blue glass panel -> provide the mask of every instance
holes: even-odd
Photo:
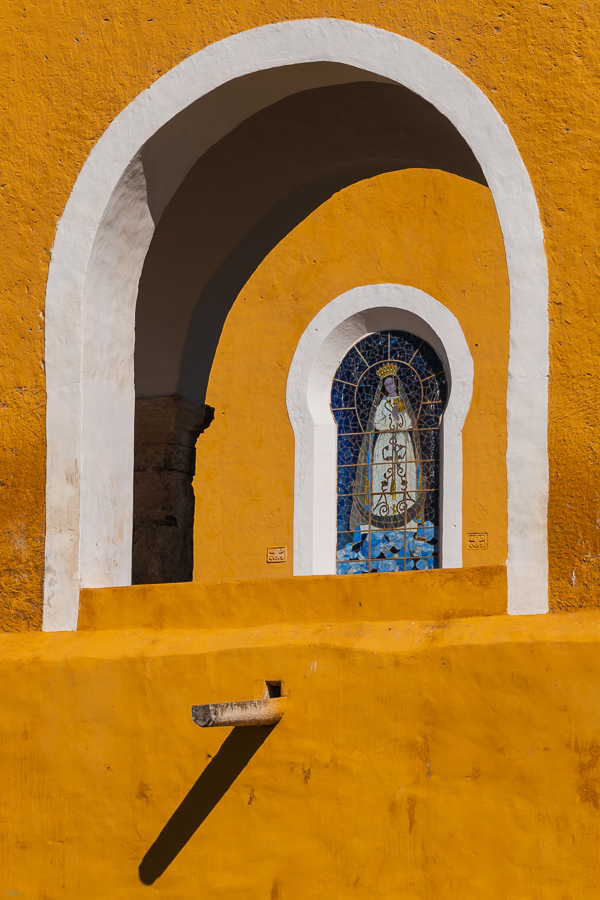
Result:
[[[437,473],[437,462],[432,460],[423,460],[422,458],[420,465],[420,473],[422,481],[427,483],[423,486],[430,487],[436,483]]]
[[[339,495],[351,494],[354,488],[355,476],[355,466],[340,466],[338,469],[337,490]]]
[[[338,531],[343,532],[349,528],[350,519],[350,515],[352,507],[353,499],[351,494],[344,496],[338,496],[337,505],[337,525]]]
[[[384,572],[390,572],[399,571],[398,565],[395,560],[376,560],[371,563],[371,567],[370,571],[383,573]]]
[[[367,490],[366,479],[368,475],[368,466],[338,466],[338,495],[341,496],[349,494],[359,493],[364,494]]]
[[[333,383],[331,405],[334,410],[338,408],[353,408],[355,404],[355,384],[349,384],[336,379]]]
[[[446,380],[440,360],[427,343],[403,331],[386,331],[366,336],[349,352],[340,365],[332,389],[332,407],[338,427],[338,522],[337,571],[341,574],[357,574],[370,571],[383,572],[433,568],[438,565],[438,542],[439,424],[447,394]],[[416,418],[412,428],[398,430],[392,419],[389,392]],[[390,365],[396,387],[377,374],[384,362]]]
[[[388,359],[388,332],[379,332],[368,336],[361,340],[357,345],[359,350],[369,365],[379,361],[383,362]]]
[[[346,356],[340,365],[336,373],[336,379],[350,383],[355,385],[366,366],[365,361],[356,348],[352,348]]]
[[[337,548],[338,552],[338,558],[343,559],[348,558],[356,558],[351,556],[352,552],[357,553],[361,544],[365,539],[366,535],[358,530],[356,531],[340,531],[338,534]]]
[[[423,516],[427,521],[436,522],[438,517],[438,512],[437,491],[426,494],[428,495],[424,504],[423,512]]]
[[[440,424],[440,417],[436,407],[432,409],[431,407],[425,406],[422,411],[419,421],[419,428],[433,428],[438,429]]]
[[[429,430],[421,430],[419,434],[422,456],[426,459],[437,459],[438,436],[439,432],[436,428],[436,430],[427,429]]]
[[[362,430],[359,424],[355,409],[354,407],[349,409],[342,409],[334,410],[334,417],[337,423],[338,429],[338,434],[357,434]]]
[[[356,560],[357,561],[343,562],[337,562],[337,574],[363,574],[369,572],[369,567],[367,562]]]
[[[350,405],[345,398],[345,385],[337,380],[334,380],[332,388],[331,404],[332,410]]]
[[[411,361],[411,366],[420,378],[426,377],[432,374],[431,369],[421,350],[418,350],[414,355]]]
[[[356,435],[338,435],[338,465],[356,464],[361,446],[363,441],[363,434]]]
[[[395,571],[396,572],[408,571],[414,568],[414,562],[410,559],[399,558],[395,559],[383,560],[372,564],[372,571],[389,572]]]
[[[390,358],[408,362],[414,353],[419,342],[415,342],[415,340],[410,338],[401,332],[390,332]]]

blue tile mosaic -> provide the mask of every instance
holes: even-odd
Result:
[[[335,414],[338,427],[338,434],[357,434],[363,430],[358,420],[355,407],[348,409],[335,410]]]
[[[338,380],[333,381],[331,404],[333,409],[354,408],[355,404],[355,399],[356,383],[349,384]]]
[[[360,376],[367,367],[365,361],[356,348],[352,348],[346,356],[340,365],[335,376],[338,380],[352,384],[356,384]]]
[[[337,570],[340,575],[436,568],[439,563],[438,538],[439,492],[439,430],[447,395],[447,385],[443,367],[434,350],[425,342],[406,332],[390,330],[368,335],[352,348],[339,366],[332,388],[332,411],[338,427],[338,521]]]

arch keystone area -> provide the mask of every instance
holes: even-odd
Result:
[[[449,119],[473,150],[492,192],[504,238],[511,293],[510,352],[507,395],[508,559],[509,613],[545,613],[548,589],[547,532],[548,464],[547,460],[548,286],[542,229],[532,184],[510,133],[488,98],[460,71],[425,48],[401,36],[365,25],[330,18],[277,23],[237,34],[200,51],[167,73],[126,107],[98,141],[78,177],[58,227],[49,270],[46,298],[47,465],[44,630],[76,629],[80,588],[130,584],[131,554],[134,391],[133,359],[135,307],[140,271],[157,221],[172,195],[199,156],[251,114],[293,93],[313,87],[359,80],[385,80],[400,84],[424,98]]]

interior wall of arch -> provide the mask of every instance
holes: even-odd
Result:
[[[491,194],[485,186],[441,170],[413,168],[377,175],[344,188],[316,209],[277,244],[245,283],[228,315],[213,360],[205,399],[215,410],[215,421],[199,439],[195,482],[196,506],[193,577],[197,580],[279,577],[292,574],[292,546],[294,442],[284,399],[289,366],[301,334],[319,310],[337,296],[360,284],[394,282],[412,285],[434,296],[454,313],[463,328],[475,366],[474,394],[463,432],[464,482],[463,507],[464,566],[504,564],[506,557],[506,385],[508,357],[509,296],[503,242]],[[287,562],[269,565],[266,551],[269,546],[288,546]],[[487,550],[468,550],[467,534],[475,532],[488,534]]]

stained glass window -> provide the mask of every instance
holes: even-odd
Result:
[[[430,345],[409,333],[391,330],[368,335],[351,348],[339,366],[333,382],[331,404],[338,429],[337,526],[337,574],[399,571],[436,568],[439,564],[439,447],[440,425],[447,395],[447,386],[443,365]]]

